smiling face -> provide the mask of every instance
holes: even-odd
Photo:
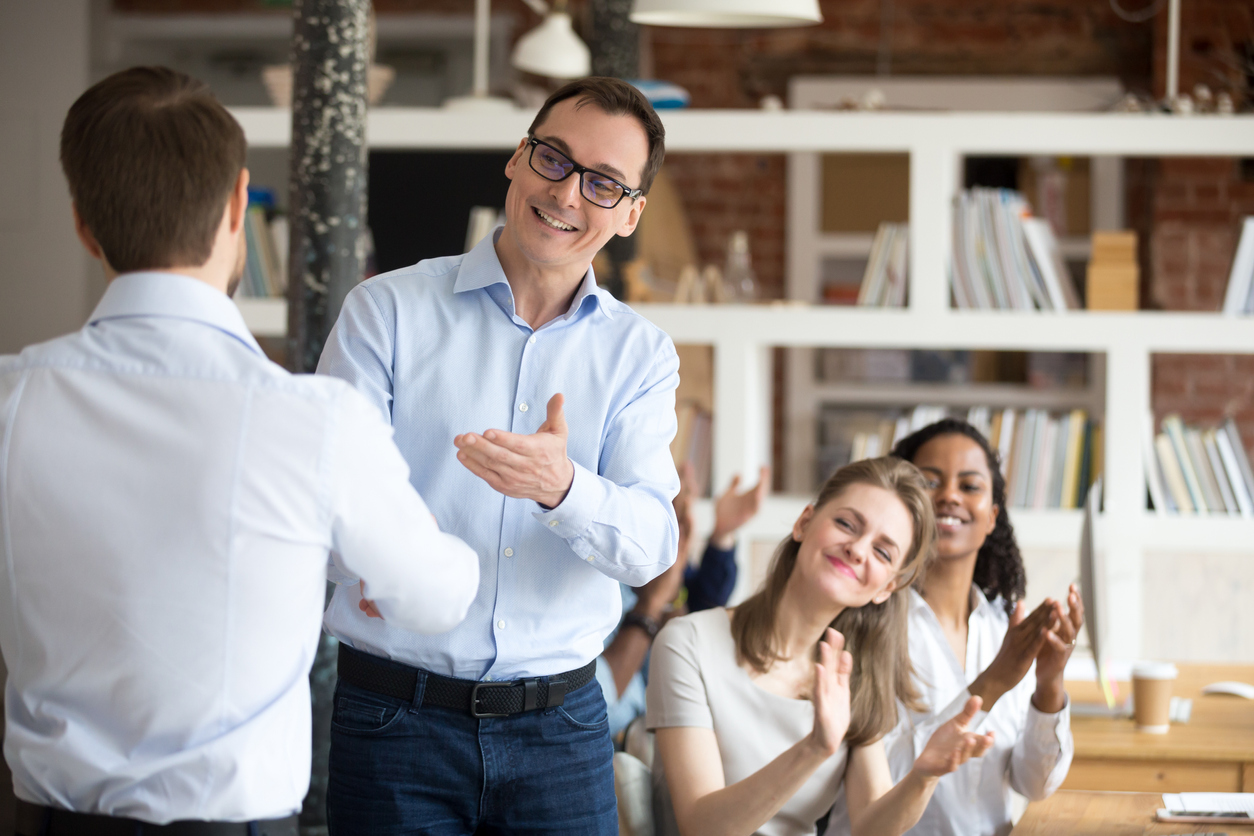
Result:
[[[993,479],[985,452],[975,441],[961,434],[948,434],[935,437],[919,447],[912,461],[923,474],[932,494],[938,533],[936,556],[940,559],[974,557],[995,526],[999,508],[993,501],[992,488]]]
[[[544,270],[567,269],[581,277],[596,254],[614,234],[629,235],[634,229],[646,202],[643,196],[633,201],[626,196],[617,206],[607,209],[592,203],[580,194],[580,177],[576,172],[559,182],[548,181],[529,166],[531,146],[524,138],[504,171],[511,181],[506,200],[507,223],[498,245],[517,253],[524,261]],[[544,122],[535,129],[535,138],[555,148],[577,164],[601,172],[633,189],[639,187],[649,151],[647,135],[639,121],[629,114],[608,115],[593,103],[569,98],[555,105]]]
[[[911,548],[913,525],[911,514],[898,496],[889,490],[856,482],[818,508],[809,505],[794,525],[792,538],[800,543],[793,578],[821,591],[826,599],[844,608],[854,608],[887,600],[895,588],[897,575]]]

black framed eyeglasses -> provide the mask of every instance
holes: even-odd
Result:
[[[643,194],[642,189],[632,189],[609,176],[577,164],[552,146],[534,137],[529,137],[529,167],[543,178],[558,183],[577,172],[580,178],[580,191],[583,197],[595,205],[609,209],[618,205],[625,196],[634,201]]]

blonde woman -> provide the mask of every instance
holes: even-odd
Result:
[[[966,731],[981,702],[973,696],[959,715],[938,728],[904,778],[893,786],[880,738],[897,722],[896,700],[915,704],[907,644],[905,591],[918,575],[935,539],[933,505],[917,469],[899,459],[881,458],[850,464],[833,475],[795,523],[791,536],[780,545],[763,588],[734,610],[716,608],[671,621],[658,637],[653,651],[648,692],[648,727],[656,731],[655,814],[659,834],[792,836],[813,833],[843,784],[855,834],[900,835],[919,819],[940,777],[990,748],[993,737]]]

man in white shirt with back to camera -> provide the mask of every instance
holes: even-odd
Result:
[[[469,546],[441,530],[409,481],[409,471],[377,410],[341,380],[290,375],[265,358],[229,297],[242,275],[248,176],[243,131],[202,83],[164,68],[134,68],[106,78],[75,101],[62,128],[61,153],[80,241],[104,266],[109,287],[83,330],[0,359],[0,646],[7,666],[5,756],[14,776],[19,836],[116,833],[177,836],[292,835],[311,771],[309,673],[318,638],[329,553],[338,572],[361,579],[381,616],[398,629],[435,634],[461,622],[478,587],[478,560]]]

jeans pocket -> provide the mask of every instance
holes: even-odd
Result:
[[[585,699],[575,702],[569,702],[555,709],[555,714],[577,729],[582,730],[596,730],[608,728],[609,721],[607,707],[602,699],[590,700]]]
[[[404,713],[404,707],[381,699],[363,698],[336,693],[331,724],[333,729],[349,734],[362,735],[380,734],[386,732],[389,728],[400,720]]]

